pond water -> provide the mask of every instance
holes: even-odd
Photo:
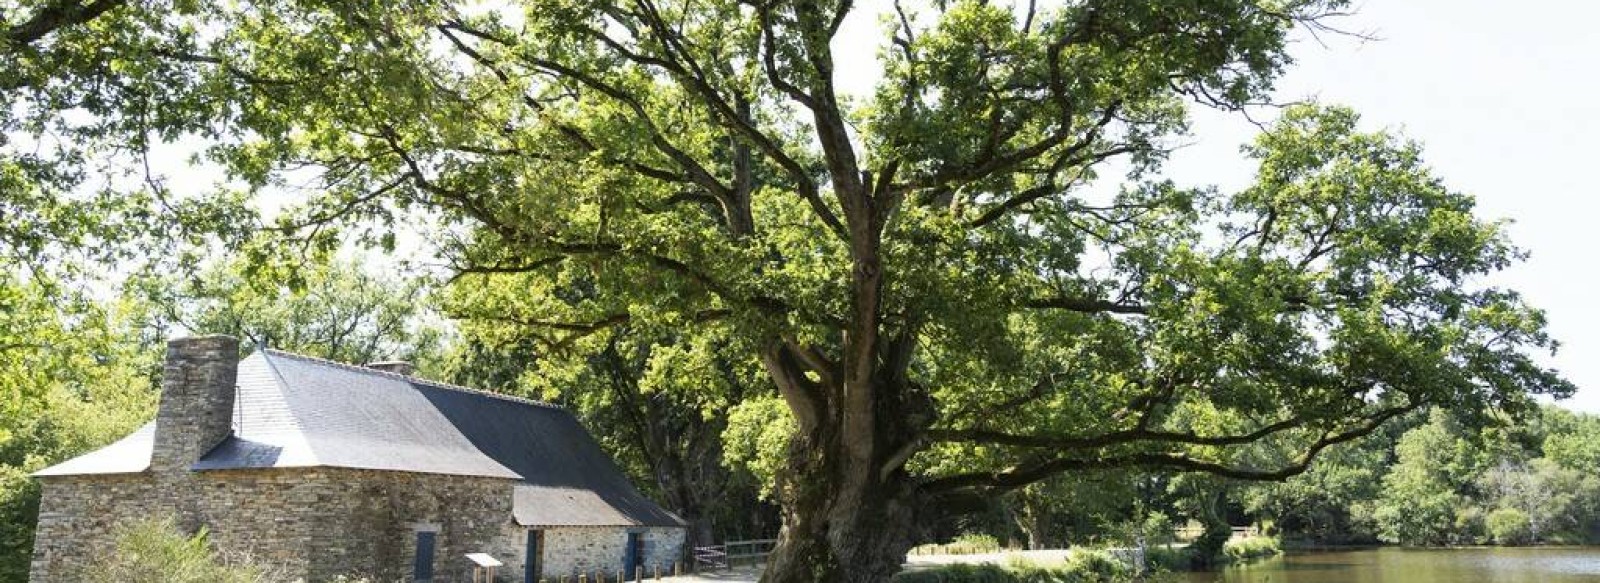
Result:
[[[1187,583],[1538,583],[1600,582],[1600,547],[1481,548],[1417,549],[1387,548],[1341,551],[1297,552],[1218,571],[1180,574],[1179,581]]]

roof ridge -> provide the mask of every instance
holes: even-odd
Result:
[[[395,378],[443,389],[529,405],[565,411],[564,407],[553,403],[463,386],[410,375],[406,375],[328,359],[270,348],[260,348],[261,352],[340,368],[362,373]],[[272,367],[276,374],[276,367]]]

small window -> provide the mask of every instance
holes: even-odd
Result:
[[[416,552],[413,577],[414,581],[423,582],[433,580],[436,533],[428,531],[418,531],[416,535]]]

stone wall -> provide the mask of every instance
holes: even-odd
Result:
[[[469,552],[486,552],[498,557],[521,557],[521,540],[506,536],[510,526],[512,481],[503,479],[321,468],[200,472],[174,478],[148,474],[45,478],[31,579],[35,581],[78,581],[84,567],[113,550],[116,525],[171,514],[188,528],[207,525],[215,549],[245,553],[281,569],[284,580],[323,581],[342,574],[371,576],[382,581],[408,580],[413,566],[416,530],[436,530],[435,581],[470,581],[470,567],[462,555]],[[501,580],[514,581],[510,573],[502,573]]]
[[[685,532],[684,528],[666,527],[627,528],[623,527],[545,527],[545,546],[543,560],[542,577],[554,582],[565,576],[569,581],[581,574],[587,574],[592,582],[595,573],[605,573],[606,581],[614,581],[619,571],[623,569],[627,542],[629,532],[639,532],[645,542],[645,555],[641,566],[649,577],[658,567],[663,574],[672,573],[675,562],[680,561]],[[520,573],[521,563],[517,565]]]

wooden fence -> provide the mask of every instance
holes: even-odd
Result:
[[[1178,540],[1186,542],[1192,541],[1198,538],[1204,531],[1204,527],[1197,525],[1190,525],[1175,529],[1174,534]],[[1245,539],[1260,536],[1260,531],[1254,526],[1241,527],[1237,526],[1232,528],[1231,539]]]
[[[754,539],[756,540],[728,541],[721,545],[694,547],[695,570],[731,569],[740,564],[752,565],[764,562],[776,545],[778,539]]]

